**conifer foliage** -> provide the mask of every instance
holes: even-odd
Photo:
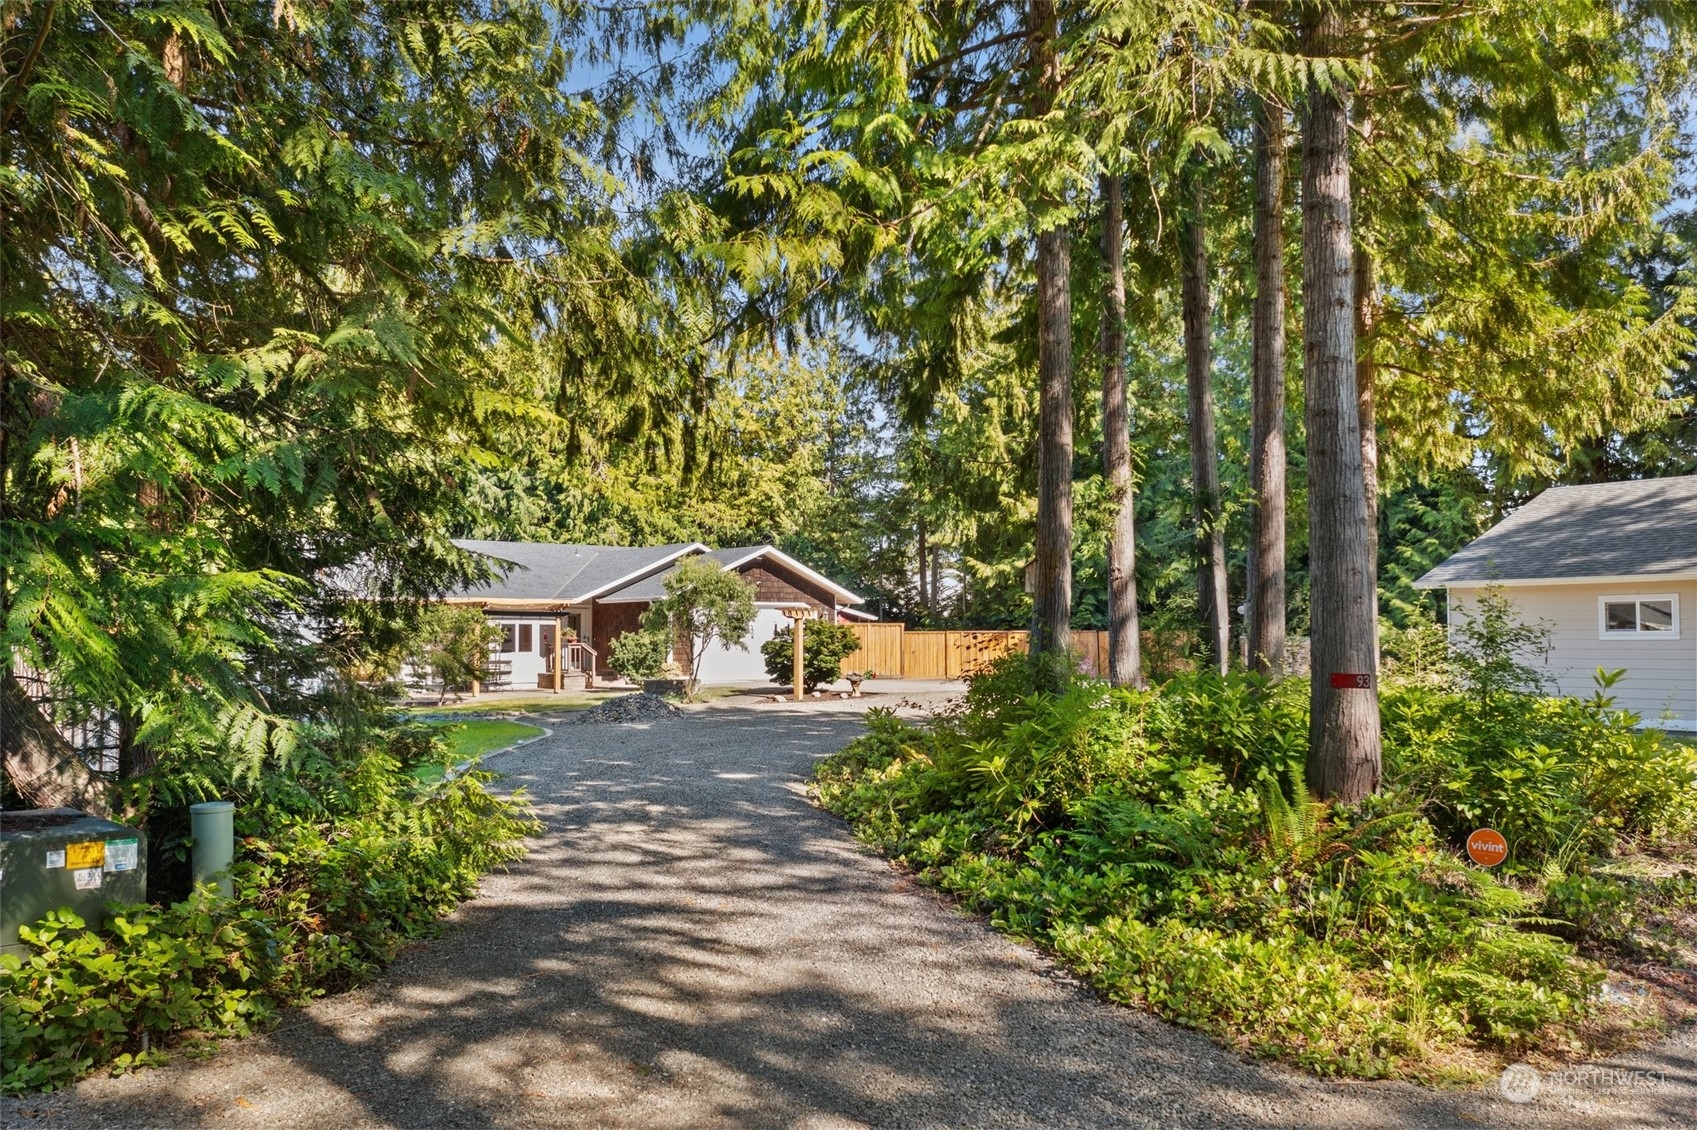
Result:
[[[21,659],[119,712],[136,770],[172,741],[212,744],[250,760],[289,752],[294,675],[405,625],[413,603],[471,574],[451,534],[609,541],[785,542],[913,624],[1037,628],[1036,650],[1064,657],[1074,627],[1113,627],[1116,683],[1138,684],[1142,635],[1217,665],[1249,664],[1277,676],[1285,631],[1315,636],[1329,711],[1331,674],[1372,674],[1380,560],[1405,584],[1394,522],[1424,485],[1472,475],[1466,529],[1550,479],[1598,474],[1610,450],[1650,453],[1630,474],[1681,468],[1665,435],[1697,317],[1675,189],[1683,170],[1694,26],[1684,7],[1622,0],[1386,5],[1244,0],[576,7],[543,0],[106,5],[87,0],[8,0],[0,6],[4,520],[5,640]],[[1339,624],[1333,582],[1352,577],[1346,658],[1321,641]],[[1316,107],[1335,104],[1349,132],[1315,151]],[[1330,258],[1324,300],[1300,253],[1325,234]],[[1341,180],[1349,227],[1314,232]],[[1335,533],[1360,527],[1365,551],[1333,563]],[[1303,398],[1283,340],[1305,341]],[[1087,395],[1077,372],[1102,373],[1102,396]]]
[[[560,88],[568,62],[543,4],[109,4],[69,1],[6,4],[0,18],[7,80],[0,90],[3,319],[5,644],[79,694],[122,710],[126,749],[212,741],[254,758],[287,754],[289,724],[263,669],[300,640],[303,623],[332,640],[348,608],[341,596],[419,597],[468,571],[446,538],[463,516],[463,468],[487,460],[499,408],[490,404],[489,347],[524,329],[552,262],[606,254],[606,189],[585,150],[595,114]],[[357,587],[336,584],[357,566]]]

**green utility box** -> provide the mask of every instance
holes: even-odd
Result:
[[[49,911],[68,907],[95,928],[104,925],[108,903],[132,904],[146,902],[146,840],[140,831],[70,808],[0,812],[0,952],[26,956],[31,948],[19,942],[19,927],[36,923]]]

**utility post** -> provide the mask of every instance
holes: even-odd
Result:
[[[786,608],[782,610],[792,623],[793,683],[793,696],[795,701],[802,701],[804,697],[803,660],[804,638],[804,623],[811,610],[807,608]]]

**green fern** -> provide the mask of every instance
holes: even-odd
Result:
[[[1265,846],[1268,858],[1287,872],[1302,871],[1321,858],[1331,841],[1326,817],[1327,805],[1313,797],[1309,791],[1300,766],[1292,763],[1287,772],[1291,797],[1274,781],[1262,782],[1257,792],[1264,824]]]

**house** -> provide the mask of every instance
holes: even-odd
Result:
[[[1418,587],[1447,589],[1452,626],[1475,603],[1486,585],[1500,585],[1526,623],[1545,622],[1552,629],[1547,669],[1553,691],[1584,697],[1593,691],[1593,673],[1599,668],[1627,672],[1612,691],[1617,705],[1640,714],[1647,722],[1673,729],[1697,730],[1697,476],[1549,488],[1417,581]]]
[[[664,578],[685,558],[703,554],[749,581],[755,589],[756,618],[744,642],[748,650],[719,643],[702,659],[703,683],[754,681],[766,679],[760,645],[789,623],[785,610],[806,607],[818,616],[841,620],[865,616],[852,609],[862,598],[770,545],[712,549],[698,542],[652,547],[624,547],[457,539],[459,548],[490,558],[496,575],[489,581],[448,594],[447,602],[478,605],[504,632],[492,664],[500,686],[554,688],[570,676],[613,674],[607,665],[613,639],[638,627],[649,606],[664,596]]]

